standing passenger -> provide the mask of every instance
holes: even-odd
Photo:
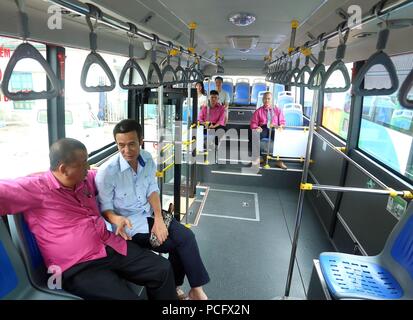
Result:
[[[225,91],[224,91],[222,87],[223,83],[223,78],[219,76],[218,75],[215,79],[216,91],[218,92],[219,96],[219,103],[223,106],[225,107],[225,120],[224,125],[226,125],[228,121],[229,105],[229,99],[230,101],[229,94]]]

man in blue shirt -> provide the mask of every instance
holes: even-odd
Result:
[[[118,122],[113,131],[114,137],[120,153],[114,156],[99,169],[95,180],[98,191],[98,198],[103,216],[114,226],[117,233],[127,240],[132,240],[140,245],[161,253],[169,253],[169,259],[173,268],[178,296],[183,297],[185,293],[179,288],[183,283],[186,274],[191,288],[188,295],[190,299],[196,300],[207,299],[202,286],[209,282],[209,277],[201,258],[194,233],[173,218],[168,229],[163,220],[158,186],[155,175],[156,167],[151,155],[147,151],[139,149],[143,142],[141,126],[134,120],[129,119]],[[152,247],[149,240],[152,232],[159,241],[160,246]]]

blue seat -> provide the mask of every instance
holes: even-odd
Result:
[[[256,82],[254,83],[253,84],[251,94],[251,99],[250,104],[252,105],[256,105],[258,101],[259,103],[258,97],[258,93],[261,91],[267,91],[267,87],[265,83],[266,82]]]
[[[213,81],[207,82],[209,81],[204,81],[204,87],[207,94],[208,92],[208,95],[211,90],[215,90],[215,82]]]
[[[236,85],[235,84],[234,104],[237,105],[249,105],[250,95],[249,88],[250,88],[248,79],[238,79]]]
[[[278,95],[277,102],[277,106],[283,109],[283,108],[286,104],[293,103],[295,102],[294,98],[291,94],[291,92],[285,91],[284,92],[280,92]]]
[[[284,92],[285,90],[285,86],[280,84],[274,83],[273,86],[273,95],[274,103],[277,104],[278,104],[278,96],[280,92]]]
[[[233,92],[234,87],[232,81],[228,79],[224,79],[222,87],[222,89],[228,93],[229,97],[229,103],[231,104],[233,100]]]
[[[65,300],[70,298],[59,295],[51,294],[37,289],[33,287],[28,278],[24,264],[21,257],[18,252],[17,248],[13,245],[8,231],[2,218],[0,216],[0,300],[16,300],[20,299],[29,300]]]
[[[283,106],[283,111],[285,118],[286,122],[286,126],[303,126],[303,114],[302,107],[300,104],[296,103],[288,103]]]
[[[330,292],[335,299],[371,299],[375,300],[384,299],[404,299],[408,300],[413,299],[413,204],[410,203],[405,214],[396,225],[390,234],[381,253],[375,256],[362,256],[333,252],[327,252],[320,254],[320,266]]]
[[[50,275],[48,273],[38,246],[36,240],[33,235],[24,219],[23,214],[17,214],[13,215],[9,215],[8,218],[11,236],[14,244],[18,249],[19,252],[23,259],[30,281],[35,288],[39,290],[71,299],[81,299],[61,289],[49,289],[47,285],[47,279]]]

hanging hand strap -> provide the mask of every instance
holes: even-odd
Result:
[[[319,53],[318,57],[318,61],[311,73],[308,82],[308,88],[311,90],[317,90],[321,89],[322,81],[325,75],[325,66],[324,64],[326,47],[327,47],[328,40],[325,40],[323,46],[321,46],[321,41],[325,34],[323,32],[319,37],[320,52]]]

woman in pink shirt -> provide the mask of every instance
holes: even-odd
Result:
[[[261,152],[267,152],[267,148],[269,133],[269,128],[280,128],[282,129],[285,125],[285,118],[283,113],[281,109],[276,106],[272,107],[272,95],[269,91],[263,94],[263,105],[255,111],[250,122],[250,128],[256,132],[260,133],[260,140],[265,139],[267,140],[261,141]],[[287,169],[287,166],[281,161],[276,161],[277,166],[283,169]],[[272,142],[270,145],[270,150],[272,150]]]

